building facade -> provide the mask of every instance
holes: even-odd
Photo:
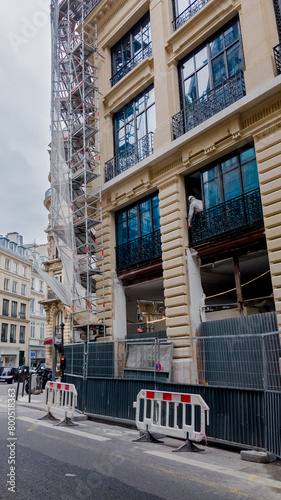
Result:
[[[46,335],[46,314],[42,302],[46,298],[47,292],[47,286],[45,282],[38,273],[38,268],[43,268],[44,263],[47,259],[47,244],[41,245],[32,244],[34,245],[26,245],[32,263],[30,289],[30,330],[28,352],[29,366],[36,366],[40,363],[45,363],[45,349],[44,342]]]
[[[1,360],[1,367],[18,367],[27,362],[28,358],[28,344],[30,317],[30,281],[32,264],[27,255],[27,251],[23,245],[23,238],[17,233],[9,233],[6,237],[0,236],[0,266],[1,270],[0,277],[1,336],[1,340],[0,344],[1,348],[0,356]]]
[[[164,330],[174,343],[173,366],[173,382],[191,381],[192,351],[189,337],[197,336],[200,322],[275,311],[281,328],[281,296],[280,161],[281,117],[280,4],[279,0],[140,0],[101,0],[89,3],[88,24],[97,26],[99,59],[100,119],[100,153],[102,177],[105,322],[107,339],[125,339],[131,330],[142,331],[144,316],[149,316],[150,331]],[[53,318],[48,322],[49,336],[55,325],[55,317],[63,307],[54,297],[49,306]],[[49,269],[52,274],[59,271],[60,264],[50,249]],[[100,234],[97,228],[95,240],[99,243]]]

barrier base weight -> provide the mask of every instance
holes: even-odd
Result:
[[[186,439],[188,440],[182,445],[178,448],[174,450],[171,451],[175,452],[197,452],[206,451],[203,449],[199,448],[193,444],[190,440]]]
[[[134,442],[148,442],[159,443],[163,443],[163,441],[161,441],[153,436],[149,431],[145,431],[138,439],[131,441]]]
[[[65,419],[53,425],[58,426],[78,426],[78,424],[73,422],[70,418],[66,417],[65,418]]]
[[[55,418],[49,410],[48,413],[44,416],[37,419],[40,420],[46,420],[59,422],[59,419]]]

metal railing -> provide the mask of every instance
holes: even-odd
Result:
[[[151,57],[152,55],[152,45],[150,41],[147,46],[143,48],[136,54],[119,70],[114,74],[110,80],[111,81],[111,85],[113,86],[119,81],[135,67],[144,59],[147,57]]]
[[[235,231],[251,227],[263,221],[263,217],[260,194],[259,188],[254,190],[209,209],[193,215],[192,224],[189,235],[189,245],[193,246],[217,237],[228,232]]]
[[[203,122],[240,99],[246,94],[243,71],[239,71],[238,73],[208,92],[204,93],[200,98],[191,103],[175,115],[172,118],[172,130],[173,140],[176,139]]]
[[[105,163],[105,182],[107,182],[118,175],[141,161],[152,154],[153,154],[154,150],[153,143],[153,132],[149,132],[149,133],[111,159]]]
[[[161,240],[160,229],[151,233],[141,237],[128,242],[125,244],[116,247],[116,265],[117,271],[143,262],[161,257]]]
[[[203,6],[211,0],[196,0],[191,4],[180,14],[173,20],[173,25],[175,31],[179,28],[188,20],[200,10]]]
[[[277,73],[277,75],[281,74],[281,43],[280,43],[273,48],[275,64]]]

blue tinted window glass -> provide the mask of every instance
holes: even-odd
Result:
[[[152,232],[152,227],[151,212],[149,209],[148,211],[142,212],[141,215],[141,234],[142,236],[148,234]]]
[[[137,217],[133,217],[135,218],[130,218],[128,221],[128,239],[131,240],[138,238],[138,221]]]
[[[210,47],[211,57],[213,57],[223,50],[223,36],[222,34],[217,37],[210,43]]]
[[[140,205],[140,212],[144,212],[145,211],[150,210],[150,200],[147,200],[143,202]]]
[[[223,175],[224,195],[225,201],[229,200],[238,196],[241,194],[241,187],[240,183],[239,168],[232,170],[227,173]]]
[[[211,180],[218,176],[218,167],[216,166],[208,170],[203,173],[203,182],[206,182]]]
[[[127,224],[126,220],[117,225],[117,245],[121,245],[127,242]]]
[[[146,93],[146,107],[148,107],[154,103],[155,101],[155,94],[154,87],[152,88],[147,92]]]
[[[214,86],[215,86],[224,81],[225,81],[226,77],[226,69],[225,65],[224,54],[222,54],[212,61],[212,66],[213,78]]]
[[[204,186],[204,194],[205,204],[206,208],[209,208],[221,203],[221,199],[220,186],[217,180],[217,179],[205,183]]]
[[[237,22],[229,28],[224,32],[224,38],[225,46],[227,47],[231,44],[236,40],[237,40],[239,35],[238,30],[238,24]]]
[[[257,188],[259,185],[258,175],[256,162],[257,161],[253,160],[252,161],[244,165],[242,165],[242,173],[244,192],[247,192]]]
[[[252,159],[255,159],[255,151],[254,147],[252,147],[242,152],[240,156],[242,164]]]
[[[195,100],[197,99],[196,81],[195,76],[194,74],[193,76],[189,78],[184,82],[185,94],[185,104],[187,105],[191,103]]]
[[[222,172],[225,173],[234,168],[237,167],[238,163],[238,158],[237,156],[233,156],[233,157],[221,163]]]
[[[159,229],[160,229],[160,216],[159,205],[155,205],[153,208],[153,230],[155,231]]]
[[[234,75],[242,69],[242,60],[241,55],[240,44],[238,43],[227,50],[227,60],[229,76],[230,77]]]

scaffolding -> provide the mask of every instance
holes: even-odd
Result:
[[[60,252],[64,273],[64,281],[68,295],[68,304],[71,315],[72,333],[72,341],[95,340],[97,335],[105,335],[104,273],[101,186],[99,144],[99,105],[98,72],[97,26],[90,26],[85,20],[91,2],[78,0],[51,0],[52,54],[52,86],[51,119],[52,138],[51,153],[51,227],[55,242]]]

